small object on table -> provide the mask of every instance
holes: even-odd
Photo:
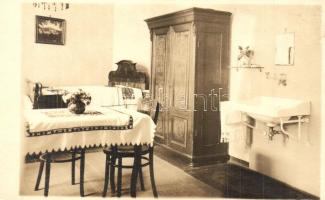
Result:
[[[78,91],[71,94],[70,93],[64,96],[63,99],[65,101],[68,103],[68,108],[70,112],[77,114],[82,114],[85,110],[86,105],[89,105],[91,101],[91,96],[82,90],[80,88]]]

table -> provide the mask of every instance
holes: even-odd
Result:
[[[23,137],[23,151],[26,155],[43,153],[47,151],[59,151],[68,150],[76,148],[85,148],[109,145],[134,145],[147,144],[152,145],[156,126],[149,116],[136,111],[119,107],[87,107],[85,113],[80,115],[72,114],[66,108],[56,109],[42,109],[26,110],[24,114],[25,115],[26,127],[25,137]]]
[[[84,155],[84,148],[109,145],[135,145],[135,151],[139,151],[139,147],[144,144],[153,145],[154,134],[156,126],[152,120],[148,115],[132,110],[119,107],[88,107],[84,114],[72,114],[66,109],[46,109],[26,110],[24,114],[26,123],[26,130],[23,144],[23,149],[26,155],[31,154],[37,154],[46,152],[61,151],[76,149],[82,149],[81,153]],[[140,156],[136,153],[134,159],[134,163],[131,180],[131,195],[135,197],[139,160]],[[80,190],[83,197],[83,184],[80,184]],[[84,157],[80,164],[84,167]],[[81,172],[81,182],[83,182],[83,172]]]

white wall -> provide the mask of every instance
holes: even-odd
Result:
[[[114,70],[118,67],[114,63],[115,63],[123,59],[129,59],[138,64],[136,66],[139,71],[144,71],[150,74],[151,52],[150,32],[144,20],[151,17],[162,14],[175,11],[186,8],[186,6],[178,5],[179,6],[164,4],[163,5],[157,4],[116,4],[114,7],[114,30],[113,49],[113,65],[112,70]]]
[[[290,140],[283,142],[281,136],[277,136],[271,141],[259,131],[255,131],[253,135],[253,143],[250,148],[245,145],[245,132],[237,128],[235,139],[230,142],[230,152],[249,162],[251,168],[315,195],[320,195],[320,141],[321,137],[320,126],[320,65],[320,6],[302,6],[248,5],[185,4],[140,5],[121,4],[114,7],[114,45],[113,62],[123,59],[130,59],[144,66],[150,70],[150,39],[149,32],[144,19],[195,6],[233,12],[233,17],[231,43],[231,61],[234,66],[238,52],[238,45],[248,45],[255,49],[256,62],[265,68],[262,72],[251,70],[231,71],[231,79],[230,98],[233,100],[253,97],[259,95],[266,95],[310,100],[312,104],[310,123],[303,126],[303,135],[309,134],[310,147],[303,143]],[[295,33],[295,66],[274,66],[275,48],[275,37],[277,33],[282,33],[286,30]],[[275,80],[266,80],[264,72],[283,73],[287,73],[287,87],[279,86]],[[263,124],[258,124],[259,128],[263,129]]]
[[[241,158],[247,158],[251,168],[280,180],[298,188],[316,195],[320,195],[320,143],[321,137],[320,124],[321,120],[320,107],[321,72],[320,39],[320,7],[306,6],[280,6],[266,7],[261,6],[257,11],[248,12],[254,16],[255,26],[255,39],[254,43],[256,54],[256,62],[266,68],[261,72],[254,70],[244,70],[237,72],[232,69],[231,76],[231,99],[242,99],[262,95],[302,99],[311,101],[311,110],[310,123],[303,126],[302,141],[286,140],[281,136],[275,136],[271,142],[263,134],[263,129],[267,130],[263,123],[258,123],[258,130],[254,131],[253,142],[249,152],[238,149],[238,143],[244,147],[243,141],[235,140],[230,142],[230,153]],[[275,50],[275,38],[276,34],[283,33],[285,29],[289,32],[295,32],[295,62],[294,66],[274,66]],[[278,85],[278,80],[266,79],[265,72],[269,72],[278,76],[281,72],[287,74],[287,86],[282,86]],[[291,126],[288,130],[295,134],[297,129]],[[239,133],[237,132],[233,134],[241,134],[241,137],[245,137],[245,132]],[[234,20],[236,17],[236,13],[234,13]],[[310,145],[305,144],[309,141]]]
[[[102,85],[107,84],[107,77],[112,60],[113,14],[113,6],[109,4],[98,5],[82,4],[70,4],[69,10],[58,10],[57,12],[34,8],[32,3],[26,3],[22,5],[22,67],[23,79],[28,79],[32,81],[39,81],[46,85],[89,85],[98,84]],[[65,45],[54,45],[35,43],[35,15],[49,16],[66,20],[66,41]]]

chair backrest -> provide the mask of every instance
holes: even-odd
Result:
[[[150,115],[155,124],[157,124],[158,120],[159,113],[160,109],[160,103],[158,101],[154,100],[152,104],[152,107]]]

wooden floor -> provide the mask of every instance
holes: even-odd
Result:
[[[187,160],[180,159],[179,155],[166,150],[158,145],[156,145],[154,154],[165,160],[199,180],[222,192],[222,197],[226,198],[257,199],[319,199],[319,197],[310,194],[292,187],[284,183],[262,174],[248,168],[248,163],[242,163],[232,159],[226,163],[222,162],[215,164],[196,167],[190,167]]]
[[[223,193],[217,189],[212,187],[193,177],[182,170],[163,160],[155,156],[154,160],[155,176],[159,197],[222,197]],[[94,152],[90,153],[86,153],[85,178],[85,196],[100,197],[102,193],[104,181],[104,154],[101,152]],[[79,196],[79,184],[71,185],[71,163],[61,163],[59,164],[52,164],[50,183],[49,196]],[[20,194],[26,196],[34,195],[38,196],[42,196],[44,191],[44,179],[41,180],[40,190],[34,192],[34,189],[39,165],[38,162],[24,164],[20,183]],[[139,197],[153,197],[151,188],[148,168],[144,170],[144,177],[146,190],[142,192],[138,186],[137,195]],[[129,197],[130,182],[131,170],[126,169],[123,171],[122,188],[122,197]],[[79,171],[79,164],[78,161],[76,170]],[[108,193],[107,197],[116,195]],[[79,180],[79,176],[77,176],[77,180]],[[126,162],[132,162],[130,160]]]
[[[230,198],[293,199],[320,199],[303,191],[298,190],[278,181],[244,167],[231,163],[222,163],[198,167],[191,167],[179,157],[169,153],[157,145],[155,149],[154,165],[156,182],[159,197],[201,197]],[[104,181],[104,164],[105,158],[103,153],[100,151],[86,153],[85,174],[85,195],[91,197],[101,197]],[[62,164],[52,164],[49,194],[50,197],[67,196],[79,197],[79,184],[71,185],[71,163],[64,163]],[[41,183],[39,191],[34,191],[35,184],[39,166],[38,162],[24,164],[20,183],[20,195],[29,196],[33,198],[37,196],[43,196],[44,175]],[[153,197],[151,188],[148,168],[144,169],[145,191],[141,191],[138,183],[137,197]],[[130,197],[130,185],[131,169],[124,169],[123,176],[122,197]],[[116,195],[108,192],[107,197]],[[79,171],[79,163],[78,161],[76,171]],[[132,162],[132,160],[126,160],[126,164]],[[79,176],[75,179],[79,181]]]

